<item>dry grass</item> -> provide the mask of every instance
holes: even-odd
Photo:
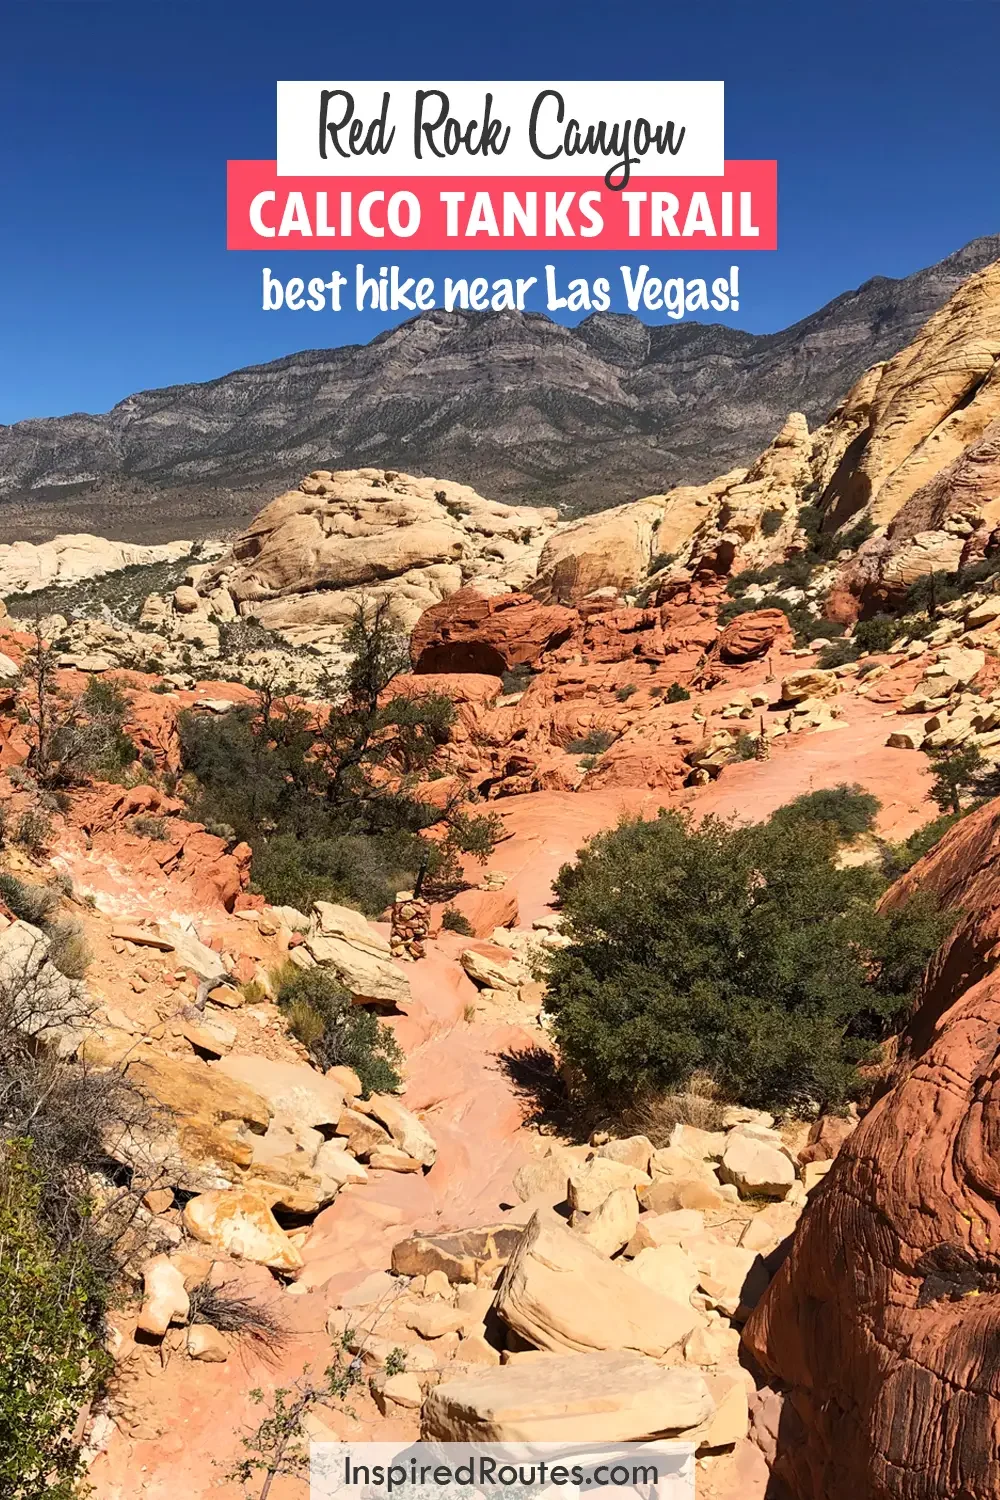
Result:
[[[277,1353],[288,1342],[289,1330],[279,1313],[253,1296],[241,1293],[229,1282],[214,1287],[206,1280],[193,1288],[190,1293],[189,1324],[203,1323],[232,1336],[252,1339],[271,1353]]]

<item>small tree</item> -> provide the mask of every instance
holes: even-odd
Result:
[[[59,688],[55,680],[58,659],[41,634],[40,623],[36,619],[32,644],[23,657],[19,686],[20,718],[29,730],[31,745],[29,764],[42,787],[67,786],[90,777],[116,780],[137,758],[136,747],[124,729],[131,705],[127,696],[112,679],[92,676],[83,692],[75,697]]]
[[[977,745],[969,744],[964,746],[930,750],[927,754],[935,774],[931,787],[931,796],[943,813],[948,812],[960,814],[962,810],[962,794],[973,788],[984,765],[984,759]]]
[[[773,818],[762,825],[738,826],[709,817],[697,825],[679,812],[663,812],[657,820],[626,822],[590,841],[573,865],[563,866],[556,883],[570,945],[550,956],[547,1000],[563,1058],[589,1098],[618,1111],[647,1096],[682,1087],[697,1070],[713,1075],[729,1097],[763,1108],[840,1104],[860,1086],[857,1065],[909,1013],[924,964],[948,924],[924,898],[882,915],[875,907],[886,881],[872,866],[838,867],[838,831],[833,823],[799,815]]]

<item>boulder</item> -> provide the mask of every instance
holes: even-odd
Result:
[[[676,1244],[668,1244],[653,1248],[642,1248],[623,1268],[628,1274],[654,1290],[682,1303],[687,1303],[700,1282],[697,1264],[686,1251]]]
[[[343,1109],[336,1127],[336,1134],[346,1139],[349,1152],[357,1158],[365,1158],[372,1152],[391,1145],[392,1138],[382,1125],[374,1119],[354,1109]]]
[[[213,1072],[244,1085],[266,1101],[270,1110],[303,1127],[334,1127],[338,1122],[344,1110],[344,1094],[333,1079],[319,1072],[306,1063],[281,1062],[257,1055],[231,1053],[209,1066]]]
[[[328,936],[317,930],[310,933],[305,940],[305,946],[316,963],[331,970],[356,1002],[380,1004],[389,1007],[404,1007],[411,999],[410,983],[406,975],[389,956],[369,943],[338,936]]]
[[[702,1175],[691,1175],[662,1178],[654,1181],[650,1187],[644,1189],[639,1197],[643,1207],[652,1215],[666,1215],[679,1210],[697,1210],[703,1212],[722,1208],[727,1200],[720,1190],[716,1178],[709,1179]]]
[[[575,611],[558,605],[545,606],[527,594],[513,593],[484,598],[473,588],[464,588],[423,613],[411,636],[411,655],[416,673],[477,673],[497,676],[519,665],[534,665],[545,651],[555,648],[568,639],[579,620]]]
[[[143,1300],[137,1324],[138,1330],[155,1337],[162,1337],[172,1322],[183,1323],[187,1321],[190,1304],[182,1273],[166,1257],[161,1255],[148,1262],[143,1269]]]
[[[646,1172],[618,1161],[596,1156],[571,1169],[568,1177],[567,1200],[574,1211],[587,1214],[598,1210],[609,1195],[617,1189],[626,1188],[635,1195],[640,1188],[649,1186],[651,1179]]]
[[[665,503],[662,498],[641,500],[607,510],[560,527],[548,540],[542,550],[537,575],[529,589],[536,599],[549,603],[573,603],[600,589],[613,588],[619,593],[631,592],[647,578],[657,539],[657,529],[664,516]]]
[[[694,1371],[664,1368],[638,1355],[610,1351],[565,1355],[509,1365],[441,1383],[431,1390],[423,1406],[421,1436],[426,1440],[453,1442],[605,1442],[630,1441],[685,1432],[710,1418],[714,1407],[704,1379]]]
[[[650,1170],[650,1162],[653,1151],[652,1142],[645,1135],[636,1135],[625,1138],[613,1139],[596,1148],[596,1156],[625,1164],[647,1174]]]
[[[291,1272],[301,1269],[303,1262],[299,1251],[277,1223],[265,1198],[252,1191],[210,1191],[190,1199],[183,1212],[184,1227],[194,1238],[236,1257],[256,1262],[280,1271]]]
[[[778,609],[763,609],[739,615],[725,627],[718,638],[715,649],[721,660],[730,663],[741,663],[765,657],[769,652],[790,649],[794,644],[794,635],[785,612]]]
[[[659,1357],[681,1344],[700,1320],[693,1309],[649,1289],[557,1221],[544,1220],[537,1212],[530,1220],[505,1269],[497,1292],[496,1309],[508,1326],[534,1347],[559,1351],[585,1351],[589,1349],[630,1350]]]
[[[366,1100],[357,1100],[354,1107],[358,1111],[374,1118],[387,1129],[392,1139],[401,1150],[422,1166],[429,1167],[435,1162],[437,1150],[436,1143],[424,1124],[393,1095],[373,1094]]]
[[[573,1227],[588,1244],[606,1256],[613,1256],[627,1245],[635,1232],[639,1218],[639,1207],[635,1192],[631,1185],[613,1190],[594,1212],[585,1215],[573,1214]]]
[[[704,1212],[691,1209],[681,1209],[662,1213],[646,1212],[641,1215],[635,1231],[626,1249],[627,1254],[635,1256],[643,1249],[674,1245],[682,1246],[689,1237],[700,1235],[705,1229]]]
[[[522,1233],[520,1226],[503,1224],[434,1235],[414,1235],[396,1244],[392,1253],[392,1269],[397,1275],[411,1276],[428,1275],[441,1270],[451,1283],[475,1283],[481,1268],[488,1263],[505,1263],[513,1249],[520,1241]]]
[[[186,1346],[189,1357],[198,1361],[212,1363],[225,1363],[229,1355],[229,1345],[225,1335],[210,1324],[191,1324],[187,1334]]]
[[[835,696],[839,690],[840,683],[833,671],[818,669],[807,669],[789,674],[781,682],[781,700],[788,703],[796,703],[809,699],[822,699]]]
[[[795,1168],[785,1153],[776,1146],[735,1130],[730,1136],[719,1169],[719,1178],[725,1183],[734,1183],[742,1197],[761,1196],[782,1199],[796,1181]]]
[[[834,1159],[843,1143],[857,1127],[857,1120],[848,1116],[823,1115],[811,1126],[807,1142],[798,1155],[799,1162],[803,1166],[808,1163]]]

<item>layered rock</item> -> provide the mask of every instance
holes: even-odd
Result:
[[[9,594],[29,594],[53,587],[68,587],[131,567],[177,562],[191,553],[193,544],[186,540],[157,545],[143,545],[113,541],[94,535],[84,533],[55,536],[52,540],[36,544],[22,541],[0,544],[0,598]]]
[[[995,1495],[1000,1478],[994,1435],[1000,1422],[1000,1397],[988,1352],[996,1338],[1000,1183],[997,1168],[1000,988],[994,968],[997,949],[997,802],[959,823],[885,898],[895,904],[919,888],[964,914],[928,970],[921,1002],[903,1042],[895,1082],[851,1134],[810,1202],[788,1257],[747,1328],[747,1345],[768,1376],[788,1393],[773,1437],[772,1482],[797,1500],[852,1493],[916,1500],[961,1493],[977,1500]]]
[[[389,598],[394,618],[408,630],[424,610],[472,582],[485,594],[522,586],[533,577],[539,553],[556,520],[555,510],[509,506],[486,500],[468,486],[376,469],[317,471],[263,509],[227,554],[199,578],[196,592],[204,598],[223,590],[241,616],[251,615],[298,644],[334,639],[353,620],[360,598]]]

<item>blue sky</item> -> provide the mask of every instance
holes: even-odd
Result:
[[[353,269],[356,255],[261,254],[225,251],[224,161],[274,155],[274,81],[279,78],[724,78],[728,156],[779,160],[779,251],[741,255],[741,310],[728,321],[758,332],[782,327],[874,274],[903,275],[1000,226],[1000,136],[993,117],[1000,38],[1000,0],[953,0],[947,8],[927,0],[712,0],[642,0],[626,5],[508,0],[501,6],[288,0],[0,0],[0,422],[77,410],[102,411],[134,390],[214,376],[302,348],[367,340],[394,319],[372,314],[266,314],[259,310],[259,268],[269,260],[286,276]],[[400,256],[409,274],[537,275],[541,257],[469,253]],[[685,252],[660,261],[666,275],[716,275],[734,258]],[[616,275],[622,256],[561,253],[562,275]]]

